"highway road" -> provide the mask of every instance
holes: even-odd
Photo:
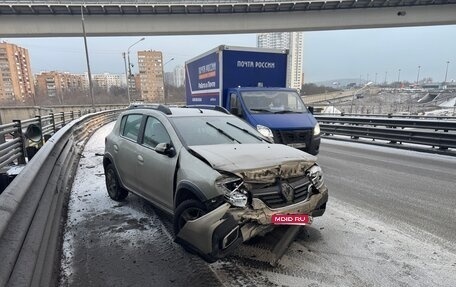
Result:
[[[319,162],[324,170],[327,182],[333,198],[367,210],[383,220],[397,224],[414,228],[419,228],[446,240],[452,242],[456,233],[456,158],[444,156],[365,145],[327,140],[322,144]]]
[[[271,250],[285,230],[280,229],[244,244],[231,256],[212,264],[207,264],[198,257],[187,253],[173,241],[169,220],[145,201],[131,194],[126,201],[119,203],[110,200],[105,191],[102,158],[95,154],[103,152],[103,138],[113,128],[111,123],[97,131],[87,144],[74,183],[68,209],[68,216],[64,237],[60,286],[197,286],[203,285],[214,286],[456,286],[456,245],[452,236],[456,234],[455,217],[456,158],[419,153],[366,145],[323,140],[319,161],[324,170],[327,183],[330,189],[330,198],[326,214],[304,229],[282,258],[277,267],[270,267]]]

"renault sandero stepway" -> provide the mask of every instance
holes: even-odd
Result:
[[[272,143],[248,124],[219,107],[220,111],[194,108],[170,108],[160,105],[147,106],[134,106],[120,115],[111,133],[107,136],[103,163],[105,171],[106,185],[109,196],[116,201],[122,200],[131,192],[144,198],[157,207],[172,215],[176,240],[186,248],[197,252],[206,260],[213,261],[226,255],[244,241],[272,230],[278,224],[309,224],[313,217],[321,216],[325,211],[328,194],[321,169],[316,162],[316,157],[286,145]]]

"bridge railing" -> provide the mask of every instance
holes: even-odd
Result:
[[[342,140],[358,141],[361,139],[380,140],[387,141],[383,144],[391,145],[398,147],[428,151],[439,153],[456,155],[453,151],[448,149],[456,149],[456,120],[399,118],[376,117],[354,116],[335,116],[317,115],[316,117],[320,124],[321,130],[323,137],[346,136]],[[416,145],[417,146],[400,146],[404,143]],[[382,145],[383,143],[375,143]]]
[[[74,120],[60,128],[46,143],[10,184],[0,196],[0,252],[2,259],[0,271],[0,286],[57,286],[60,243],[59,238],[63,232],[62,228],[65,202],[69,194],[82,149],[89,138],[89,135],[105,124],[116,119],[121,110],[111,110],[86,115]],[[13,123],[9,128],[18,128]],[[61,119],[55,121],[63,122],[63,114]]]
[[[38,146],[42,146],[54,134],[60,129],[73,120],[78,118],[91,110],[80,111],[82,110],[73,111],[56,113],[51,113],[45,116],[36,116],[32,118],[24,120],[15,120],[11,123],[0,125],[0,169],[1,169],[13,163],[24,164],[27,162],[26,158],[31,159],[36,152]]]

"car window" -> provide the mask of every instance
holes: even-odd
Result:
[[[121,133],[124,137],[137,141],[137,140],[139,133],[140,126],[142,118],[142,115],[136,114],[130,114],[132,115],[123,116],[125,117],[121,120],[126,122],[123,124],[122,133]]]
[[[169,136],[165,128],[161,122],[155,118],[153,117],[148,117],[144,131],[144,135],[143,144],[144,145],[148,147],[155,148],[157,144],[162,143],[170,143],[171,141]]]

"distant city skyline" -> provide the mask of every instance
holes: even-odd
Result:
[[[419,65],[420,67],[420,79],[430,77],[437,82],[442,82],[445,76],[447,61],[449,62],[447,81],[456,80],[456,37],[456,25],[440,26],[397,28],[304,32],[304,52],[303,69],[306,83],[327,81],[344,78],[352,78],[373,81],[377,73],[377,82],[384,82],[386,72],[388,83],[399,80],[412,82],[416,81]],[[162,51],[164,63],[173,57],[175,59],[165,67],[165,72],[171,72],[177,66],[201,53],[220,45],[227,45],[256,47],[256,34],[228,35],[166,36],[149,36],[130,51],[131,62],[135,65],[132,70],[137,74],[137,51],[150,49]],[[34,74],[44,71],[58,71],[76,73],[82,73],[86,71],[83,42],[82,38],[1,38],[2,41],[16,44],[29,50],[31,65]],[[124,74],[124,65],[122,53],[141,37],[97,37],[88,39],[92,73],[106,73]]]

